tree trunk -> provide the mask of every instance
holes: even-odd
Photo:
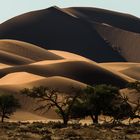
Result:
[[[67,126],[68,122],[68,118],[65,116],[63,116],[63,122],[64,126]]]
[[[94,125],[94,118],[92,114],[90,116],[92,120],[92,121]]]
[[[4,116],[2,115],[1,120],[2,124],[4,121]]]
[[[95,115],[94,119],[94,123],[96,123],[97,125],[98,121],[98,115]]]

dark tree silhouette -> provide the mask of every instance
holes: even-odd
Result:
[[[98,123],[98,118],[101,113],[106,112],[108,108],[109,108],[112,101],[119,93],[119,89],[116,87],[114,87],[110,85],[101,84],[103,85],[97,85],[93,87],[91,86],[89,86],[85,89],[84,90],[82,95],[78,98],[73,106],[71,114],[73,118],[84,118],[86,116],[90,116],[93,122],[94,123]]]
[[[41,86],[39,87],[34,87],[31,89],[27,89],[27,88],[22,90],[21,93],[26,95],[30,97],[38,99],[38,101],[43,103],[42,105],[38,105],[40,106],[35,110],[45,109],[45,113],[46,112],[52,108],[54,108],[56,112],[63,120],[63,123],[66,127],[67,125],[67,124],[70,118],[70,115],[72,107],[75,102],[75,101],[79,95],[80,92],[76,92],[76,94],[72,95],[66,95],[66,93],[59,92],[58,90],[52,89],[45,87]],[[63,95],[65,96],[62,96]]]
[[[7,95],[3,94],[1,95],[0,96],[0,110],[1,122],[5,121],[4,120],[4,118],[10,119],[8,118],[15,112],[17,108],[20,108],[20,105],[17,99],[12,95]]]
[[[140,91],[140,81],[134,81],[136,82],[132,82],[128,83],[126,87],[130,89],[134,89],[138,91]]]

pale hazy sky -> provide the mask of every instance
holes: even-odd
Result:
[[[0,0],[0,23],[3,22],[8,19],[20,14],[35,10],[47,8],[55,5],[59,7],[66,7],[79,6],[92,7],[96,7],[101,8],[108,9],[121,12],[127,13],[140,17],[140,0]]]

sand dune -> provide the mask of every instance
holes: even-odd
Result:
[[[2,51],[0,49],[0,63],[3,63],[9,65],[21,65],[36,62],[32,60],[25,57],[19,56],[21,55],[16,55],[8,52]]]
[[[70,8],[65,8],[64,10],[68,11],[74,15],[80,18],[84,18],[83,19],[93,22],[92,21],[100,23],[104,23],[112,26],[117,27],[121,29],[138,33],[140,33],[140,19],[132,15],[127,14],[123,13],[115,12],[117,11],[112,11],[104,9],[95,8],[85,7],[72,7]]]
[[[0,40],[0,49],[1,57],[5,57],[5,58],[2,59],[6,59],[6,57],[10,60],[10,58],[11,58],[12,60],[12,57],[16,59],[16,57],[18,57],[17,60],[21,58],[26,59],[31,63],[32,62],[44,60],[53,60],[62,59],[62,57],[58,56],[57,55],[50,52],[37,46],[27,43],[15,40]],[[9,59],[8,56],[6,56],[4,55],[8,55],[9,55]],[[17,63],[18,65],[18,62]]]
[[[92,60],[89,59],[76,54],[64,51],[54,50],[49,50],[49,52],[53,52],[52,53],[60,56],[64,58],[70,60],[68,59],[74,60],[87,61],[88,61],[88,62]],[[93,60],[92,62],[94,62]]]
[[[140,68],[140,64],[138,63],[123,63],[117,62],[119,63],[100,63],[100,65],[108,69],[115,71],[117,71],[126,75],[134,79],[139,80],[140,80],[140,73],[139,75]]]
[[[25,72],[19,72],[15,73],[12,73],[8,74],[2,78],[0,80],[0,85],[17,85],[17,86],[21,84],[27,83],[38,80],[44,79],[45,78],[37,75],[36,75]]]
[[[74,60],[76,61],[71,61],[58,63],[42,65],[28,65],[12,67],[0,70],[0,76],[2,77],[8,74],[8,73],[19,72],[23,71],[46,77],[55,76],[59,76],[66,77],[72,79],[88,84],[93,85],[91,84],[104,83],[111,84],[123,87],[126,83],[127,81],[125,78],[125,77],[120,76],[117,74],[105,69],[101,67],[97,64],[92,63],[83,61],[78,61]]]
[[[125,61],[125,59],[117,52],[112,49],[112,47],[107,44],[97,32],[89,23],[79,18],[77,18],[73,16],[64,10],[59,8],[53,7],[46,9],[32,12],[18,16],[5,22],[0,25],[0,36],[1,40],[6,38],[19,40],[32,43],[44,48],[46,48],[50,50],[59,50],[71,52],[91,59],[95,61],[100,62]],[[58,26],[55,25],[60,25]]]
[[[114,62],[116,63],[112,62],[114,63],[110,62],[112,63],[99,63],[100,65],[113,70],[120,71],[130,68],[134,66],[135,68],[135,66],[139,66],[140,64],[138,63],[124,62]]]
[[[45,86],[49,88],[55,89],[59,89],[57,90],[64,92],[71,94],[72,90],[72,88],[81,88],[86,87],[86,84],[80,82],[67,78],[58,76],[54,76],[46,78],[47,77],[41,77],[33,74],[20,72],[16,72],[18,73],[12,73],[6,76],[0,80],[0,89],[4,91],[8,91],[10,90],[12,92],[18,92],[23,89],[26,88],[31,88],[35,86]],[[18,79],[13,82],[12,82],[15,76]],[[27,76],[31,79],[26,79],[28,78],[25,76]],[[24,77],[23,78],[23,79],[20,78]]]
[[[10,67],[11,66],[3,63],[0,63],[0,69],[2,69]]]
[[[0,38],[3,39],[7,38],[25,41],[39,46],[45,48],[52,50],[58,50],[72,52],[91,59],[97,62],[126,62],[124,61],[133,62],[140,62],[139,51],[139,47],[140,39],[139,35],[140,31],[139,29],[140,23],[140,19],[130,15],[115,12],[102,9],[92,8],[66,8],[64,9],[56,7],[52,7],[47,9],[36,11],[30,12],[16,17],[9,20],[5,22],[0,25]]]
[[[140,80],[140,65],[136,66],[134,66],[121,71],[119,72],[126,74],[124,75],[128,75],[128,76],[138,80]]]
[[[48,118],[54,119],[58,118],[54,110],[50,110],[49,112],[44,114],[43,111],[44,110],[38,111],[33,110],[40,104],[36,100],[28,97],[21,95],[19,91],[25,88],[31,88],[35,86],[45,86],[49,88],[56,89],[61,92],[59,96],[61,96],[61,93],[71,94],[74,93],[74,89],[85,88],[87,85],[83,83],[70,79],[63,77],[56,76],[52,77],[44,78],[28,73],[18,72],[20,73],[16,73],[10,74],[6,76],[0,80],[0,89],[1,93],[11,93],[18,98],[22,106],[22,108],[10,119],[15,120],[36,120],[37,118],[42,120],[43,116],[45,116]],[[23,113],[22,117],[21,117],[17,116],[17,118],[15,115],[20,113],[20,115]],[[23,116],[24,116],[28,114],[30,116],[26,116],[24,119]],[[11,82],[15,79],[13,78],[17,78],[17,80],[13,81],[15,82]],[[41,116],[37,116],[37,114],[39,115]],[[28,76],[29,78],[26,77]]]
[[[105,25],[100,24],[96,24],[95,26],[94,24],[94,28],[96,25],[96,29],[98,32],[104,39],[105,40],[111,45],[114,50],[118,51],[125,59],[126,61],[131,62],[140,62],[140,54],[139,56],[140,48],[139,46],[140,42],[140,33],[136,33],[128,31],[127,31],[117,28]]]

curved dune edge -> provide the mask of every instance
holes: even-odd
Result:
[[[131,79],[140,80],[140,73],[139,75],[140,69],[140,64],[138,63],[134,63],[130,62],[132,63],[127,62],[127,63],[118,62],[116,63],[100,63],[100,65],[108,69],[119,72],[127,76],[133,78]]]
[[[62,57],[66,59],[70,59],[77,60],[90,62],[89,61],[95,62],[85,57],[80,56],[80,55],[68,52],[64,51],[54,50],[49,50],[49,52],[53,52],[52,53]]]
[[[103,83],[116,85],[117,86],[124,87],[124,86],[128,81],[125,76],[121,75],[120,75],[117,73],[104,68],[100,66],[96,63],[89,62],[76,60],[68,61],[67,60],[65,61],[49,64],[48,65],[46,60],[46,64],[40,65],[29,65],[17,66],[4,69],[1,69],[0,72],[0,76],[2,77],[10,73],[19,72],[23,72],[23,71],[37,75],[45,77],[56,76],[60,76],[65,77],[82,82],[88,84],[92,85],[96,83],[97,84]],[[54,62],[53,60],[52,62]]]
[[[5,40],[0,40],[0,59],[0,63],[2,63],[14,65],[19,65],[32,63],[37,61],[46,60],[59,60],[63,59],[62,57],[52,53],[35,45],[21,41],[14,40],[10,40],[4,39]]]
[[[19,72],[15,73],[12,73],[8,74],[0,79],[0,85],[16,85],[17,83],[17,86],[21,84],[27,83],[38,80],[44,79],[45,78],[37,75],[36,75],[25,72]]]
[[[0,63],[0,69],[2,69],[6,68],[11,67],[11,65],[3,64],[5,63]]]

